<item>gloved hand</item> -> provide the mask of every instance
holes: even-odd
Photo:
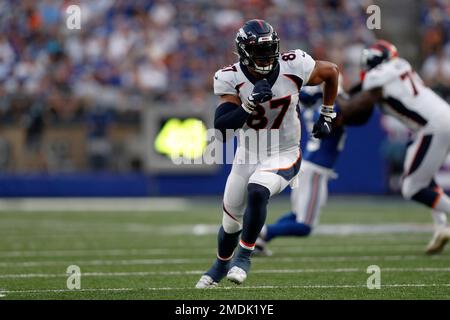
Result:
[[[272,94],[271,87],[267,79],[263,79],[256,82],[252,93],[247,99],[247,100],[243,102],[242,106],[246,112],[251,113],[253,112],[257,105],[268,101],[272,99]]]
[[[324,138],[331,134],[332,131],[333,121],[336,117],[333,106],[328,106],[322,105],[322,110],[321,108],[320,116],[316,123],[314,124],[312,133],[313,137],[320,139]]]

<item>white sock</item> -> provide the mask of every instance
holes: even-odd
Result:
[[[435,210],[432,210],[432,216],[434,223],[435,229],[439,229],[447,226],[447,214],[446,214],[443,212]]]
[[[433,209],[437,211],[444,212],[447,214],[450,214],[450,199],[445,193],[441,193],[441,194]]]

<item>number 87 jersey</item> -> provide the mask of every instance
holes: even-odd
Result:
[[[279,144],[277,147],[280,151],[289,150],[299,150],[301,135],[301,130],[298,106],[300,88],[308,82],[310,76],[315,66],[315,62],[311,56],[301,50],[297,49],[282,54],[278,64],[271,73],[267,75],[267,79],[271,86],[273,95],[271,100],[257,106],[244,125],[242,129],[245,131],[250,130],[279,130]],[[257,80],[242,63],[238,62],[230,66],[217,71],[214,77],[214,95],[236,95],[244,102],[251,94]]]

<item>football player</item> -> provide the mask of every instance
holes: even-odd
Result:
[[[365,124],[369,119],[373,110],[362,110],[358,116],[352,113],[351,118],[347,118],[345,112],[336,104],[335,109],[337,116],[333,124],[333,129],[330,135],[320,140],[310,136],[307,143],[301,167],[301,172],[298,177],[299,187],[291,191],[291,211],[285,214],[273,224],[264,226],[257,240],[254,254],[269,256],[273,254],[267,247],[267,243],[277,237],[290,236],[304,237],[309,236],[313,229],[317,225],[321,209],[326,203],[328,191],[328,179],[337,177],[334,171],[335,164],[344,148],[346,139],[345,126],[353,126]],[[302,88],[300,101],[304,107],[302,114],[303,120],[308,130],[319,115],[319,110],[316,102],[322,98],[322,91],[320,86]]]
[[[316,61],[304,51],[298,49],[279,54],[280,39],[271,25],[265,21],[254,19],[246,22],[236,35],[235,41],[239,62],[216,72],[214,79],[214,93],[221,98],[215,114],[215,128],[223,132],[230,129],[260,133],[262,129],[279,132],[279,140],[275,147],[276,153],[266,157],[258,158],[257,163],[246,163],[242,161],[252,152],[244,142],[239,139],[234,163],[226,184],[223,203],[223,220],[218,235],[217,257],[211,267],[198,281],[196,288],[213,288],[225,277],[235,283],[240,284],[244,282],[250,269],[251,257],[258,236],[265,222],[269,198],[279,193],[289,185],[294,187],[301,162],[300,138],[301,128],[297,108],[300,90],[303,85],[317,85],[323,83],[323,103],[319,118],[313,127],[313,135],[318,138],[322,138],[330,134],[335,114],[333,105],[337,92],[339,71],[335,64],[324,61]]]
[[[434,234],[426,249],[426,254],[433,254],[440,253],[450,238],[450,229],[447,225],[447,217],[450,213],[450,199],[437,184],[435,180],[435,175],[444,162],[450,151],[450,105],[429,88],[425,86],[422,80],[407,61],[399,56],[396,47],[387,41],[379,40],[362,52],[362,76],[361,91],[348,99],[338,97],[337,102],[350,116],[358,114],[362,110],[367,110],[374,108],[374,104],[380,105],[382,111],[395,117],[408,127],[415,134],[413,140],[409,146],[405,157],[401,191],[404,198],[419,202],[431,208],[435,229]]]

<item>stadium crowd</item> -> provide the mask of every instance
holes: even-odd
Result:
[[[240,0],[236,1],[180,0],[100,0],[96,1],[80,0],[3,0],[0,4],[0,124],[25,127],[28,143],[35,146],[46,126],[73,123],[86,124],[86,137],[105,137],[107,127],[114,123],[139,123],[141,109],[159,106],[170,108],[176,106],[203,109],[211,108],[215,102],[212,92],[212,76],[217,69],[235,61],[232,44],[236,31],[246,20],[256,17],[266,19],[276,27],[281,39],[282,49],[302,48],[317,59],[326,59],[336,62],[345,76],[344,88],[357,81],[359,56],[362,47],[374,39],[374,33],[366,28],[366,8],[372,0],[307,0],[303,1],[283,0]],[[419,69],[428,85],[447,95],[450,87],[450,4],[444,0],[428,0],[423,2],[421,19],[423,66]],[[68,5],[77,4],[81,7],[81,29],[69,30],[66,24]]]
[[[421,22],[422,26],[422,53],[424,58],[424,62],[421,70],[421,74],[425,82],[431,87],[442,94],[449,100],[450,98],[450,2],[445,0],[427,0],[423,6]]]
[[[81,1],[81,30],[69,30],[66,26],[66,9],[73,1],[44,0],[40,1],[8,0],[0,3],[0,100],[0,118],[2,122],[17,121],[23,113],[29,111],[36,100],[42,101],[43,111],[48,112],[56,121],[74,121],[82,119],[86,112],[98,105],[105,106],[121,113],[136,110],[152,101],[163,101],[165,105],[190,103],[197,108],[210,107],[211,75],[220,67],[235,61],[230,45],[237,29],[245,20],[255,17],[276,17],[270,22],[277,27],[284,44],[289,44],[289,48],[297,47],[304,48],[318,58],[324,57],[326,53],[338,55],[343,44],[370,41],[372,36],[365,27],[364,1],[305,1],[294,5],[289,0],[275,0],[267,7],[267,1],[253,0],[227,1],[129,1],[119,0]]]

